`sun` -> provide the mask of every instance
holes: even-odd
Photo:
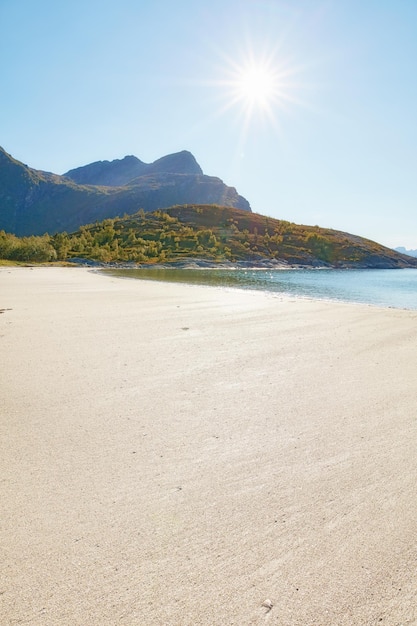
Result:
[[[298,78],[298,74],[305,72],[304,64],[300,65],[293,56],[285,53],[279,42],[269,46],[267,41],[256,45],[248,39],[232,46],[228,50],[213,48],[215,60],[211,69],[212,77],[204,79],[201,83],[213,89],[213,104],[209,121],[221,118],[227,118],[231,132],[238,128],[239,134],[239,147],[244,146],[249,139],[273,135],[281,137],[284,129],[284,120],[293,113],[295,107],[304,105],[300,95],[304,82]]]
[[[279,84],[277,77],[271,68],[261,65],[252,64],[245,67],[239,68],[233,84],[236,99],[246,103],[250,108],[255,107],[266,109],[272,106],[278,95]]]
[[[238,55],[237,58],[225,57],[222,71],[218,73],[224,76],[213,83],[219,89],[219,97],[223,104],[219,111],[220,114],[232,111],[236,113],[234,117],[237,124],[241,125],[243,132],[247,133],[251,129],[259,129],[261,124],[266,130],[272,127],[278,130],[280,126],[280,119],[284,110],[292,100],[291,93],[291,79],[294,71],[283,58],[279,59],[275,53],[258,55],[251,49],[249,53]]]

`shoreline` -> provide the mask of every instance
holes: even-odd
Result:
[[[322,282],[323,276],[311,282],[311,269],[307,273],[297,274],[297,270],[277,270],[261,268],[218,268],[214,271],[209,268],[176,268],[155,267],[151,268],[97,268],[98,272],[119,278],[141,279],[165,283],[186,284],[226,289],[236,289],[256,293],[263,293],[278,297],[294,298],[302,300],[344,304],[353,304],[388,309],[417,311],[417,300],[413,287],[417,289],[417,282],[410,282],[404,290],[404,283],[399,283],[392,278],[387,280],[383,270],[378,270],[382,275],[383,290],[381,286],[381,276],[375,277],[374,270],[355,270],[350,276],[345,274],[346,270],[341,270],[335,279],[334,272],[330,272]],[[259,281],[256,272],[264,272]],[[314,274],[324,268],[315,268]]]
[[[1,429],[3,442],[1,496],[4,512],[1,523],[1,612],[6,625],[23,621],[48,625],[122,624],[211,626],[260,624],[364,626],[372,623],[413,624],[417,618],[416,519],[415,505],[417,479],[415,397],[416,311],[270,296],[263,292],[139,280],[123,281],[93,269],[0,266],[0,346],[3,356]]]
[[[244,261],[230,261],[226,260],[218,261],[213,261],[191,257],[177,260],[168,261],[164,263],[144,263],[117,261],[107,263],[90,259],[73,257],[66,262],[77,267],[86,267],[108,269],[220,269],[228,269],[233,270],[237,269],[258,270],[331,270],[348,271],[352,270],[417,269],[417,267],[409,266],[396,266],[364,263],[364,264],[353,263],[331,264],[324,261],[310,264],[296,263],[280,259],[266,258],[258,260]]]

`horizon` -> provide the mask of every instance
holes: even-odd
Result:
[[[417,183],[414,172],[417,161],[417,132],[414,118],[417,107],[417,82],[413,65],[417,50],[414,27],[417,17],[417,4],[410,2],[381,1],[376,10],[356,0],[335,2],[240,1],[212,2],[185,0],[174,6],[165,0],[138,3],[122,0],[117,3],[75,0],[71,5],[56,6],[51,0],[41,0],[34,6],[27,0],[16,3],[6,0],[0,5],[0,63],[4,93],[0,143],[8,154],[32,168],[60,174],[95,161],[112,160],[132,155],[147,163],[184,149],[192,153],[206,175],[217,176],[248,200],[254,212],[301,224],[315,225],[356,234],[393,248],[417,249]]]

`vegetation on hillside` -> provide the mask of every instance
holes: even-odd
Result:
[[[130,262],[143,264],[164,263],[193,258],[212,262],[231,261],[247,261],[255,263],[267,259],[312,266],[325,265],[336,267],[392,267],[417,266],[417,261],[399,254],[376,243],[353,235],[315,226],[303,226],[236,209],[210,205],[186,205],[148,213],[141,210],[136,214],[102,221],[94,224],[83,226],[75,233],[25,237],[21,238],[0,231],[0,258],[26,262],[63,261],[78,257],[106,263],[115,262]]]

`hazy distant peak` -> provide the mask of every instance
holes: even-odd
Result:
[[[409,250],[402,246],[395,248],[396,251],[402,254],[405,254],[409,256],[417,257],[417,249],[411,249]]]

